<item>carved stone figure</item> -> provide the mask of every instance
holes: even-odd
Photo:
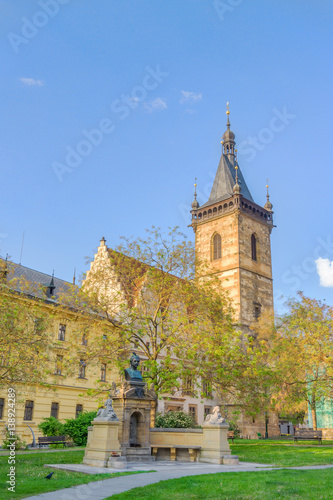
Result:
[[[212,425],[217,424],[221,424],[226,423],[226,421],[222,416],[220,412],[220,408],[219,406],[215,406],[213,409],[212,414],[208,414],[204,422],[204,424],[208,424]]]
[[[113,409],[111,395],[110,393],[109,397],[104,404],[105,408],[101,408],[98,410],[96,418],[93,420],[96,420],[119,421]]]
[[[139,363],[140,363],[140,359],[138,355],[134,353],[133,353],[130,359],[130,367],[124,370],[125,372],[125,379],[128,381],[142,381],[142,377],[141,373],[138,369]]]

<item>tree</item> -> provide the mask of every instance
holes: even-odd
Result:
[[[130,348],[140,351],[145,358],[143,363],[145,379],[152,384],[157,394],[171,392],[180,387],[183,378],[191,376],[194,380],[200,373],[200,366],[205,355],[205,340],[227,326],[231,330],[231,318],[229,300],[219,292],[217,283],[214,277],[203,278],[204,273],[199,271],[202,267],[197,263],[196,269],[193,245],[175,227],[165,236],[157,227],[147,231],[147,238],[127,239],[115,250],[108,249],[103,239],[95,259],[83,283],[80,299],[76,298],[76,306],[91,311],[96,311],[109,325],[113,333],[113,348],[117,355],[118,365],[121,369],[127,361]],[[92,340],[90,344],[91,352],[100,356],[109,354]]]
[[[298,414],[307,411],[308,404],[312,414],[313,428],[317,429],[317,408],[324,398],[332,398],[333,390],[333,353],[332,349],[333,333],[333,309],[320,301],[306,297],[300,291],[299,300],[293,299],[289,300],[287,305],[289,310],[287,314],[273,322],[272,318],[264,318],[256,324],[257,341],[266,346],[265,351],[267,355],[267,370],[270,388],[269,392],[271,404],[282,414]]]
[[[34,383],[43,383],[50,371],[49,357],[52,340],[50,331],[48,327],[50,320],[50,315],[45,309],[40,290],[32,284],[27,282],[23,279],[14,278],[7,266],[1,268],[0,291],[0,386],[11,386],[25,382]]]

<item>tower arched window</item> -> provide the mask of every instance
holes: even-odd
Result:
[[[216,233],[213,237],[212,246],[212,260],[216,260],[221,258],[221,237],[220,235]]]
[[[251,238],[251,250],[252,260],[257,261],[257,239],[254,233],[253,235],[252,233]]]

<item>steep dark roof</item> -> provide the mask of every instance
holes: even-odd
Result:
[[[72,284],[68,282],[50,275],[32,269],[25,266],[20,265],[10,262],[9,261],[7,265],[8,269],[8,279],[22,278],[31,284],[39,286],[39,285],[47,290],[53,280],[52,284],[54,287],[52,295],[47,297],[47,300],[51,300],[55,301],[59,297],[59,293],[62,293],[69,290]],[[5,264],[5,260],[1,259],[2,269]]]
[[[235,184],[236,173],[235,172],[235,164],[236,164],[234,156],[231,156],[231,161],[226,154],[222,153],[209,199],[201,208],[206,207],[223,200],[229,198],[233,195],[233,188]],[[251,194],[247,186],[239,166],[238,167],[238,181],[241,188],[241,195],[248,200],[254,202]]]

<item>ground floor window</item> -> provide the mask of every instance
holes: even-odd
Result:
[[[25,404],[24,419],[24,421],[31,421],[33,417],[34,401],[28,400],[27,400]]]
[[[197,405],[189,405],[189,413],[192,417],[194,420],[196,424],[197,422]]]
[[[212,410],[212,406],[204,406],[204,416],[206,419],[207,415],[211,414]]]
[[[75,418],[78,418],[79,416],[83,411],[83,405],[81,404],[77,404],[76,407]]]
[[[59,403],[55,402],[52,402],[51,407],[51,414],[50,416],[55,418],[58,419],[59,409]]]

